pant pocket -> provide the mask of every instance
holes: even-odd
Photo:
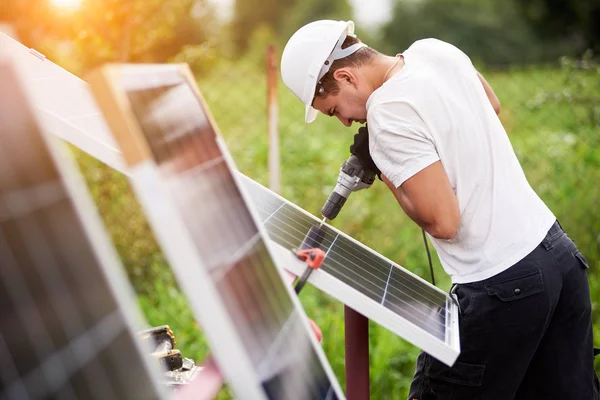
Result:
[[[508,302],[525,298],[544,291],[544,286],[541,269],[534,269],[536,270],[529,271],[509,277],[508,276],[506,279],[490,282],[484,286],[489,296],[495,296],[503,302]]]
[[[587,261],[583,255],[579,250],[575,250],[577,251],[572,252],[572,254],[578,261],[584,269],[588,269],[589,267],[589,265]]]
[[[467,386],[476,387],[481,386],[485,369],[485,365],[474,364],[470,364],[458,361],[457,360],[451,368],[436,360],[433,360],[426,372],[427,377],[444,381],[450,383]]]
[[[431,393],[435,394],[435,399],[441,400],[462,399],[467,400],[477,398],[480,388],[482,384],[485,370],[485,365],[472,364],[456,361],[453,367],[449,367],[434,359],[433,358],[425,373],[429,385],[429,389]]]

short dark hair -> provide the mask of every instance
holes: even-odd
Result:
[[[363,47],[345,58],[339,59],[334,61],[329,70],[321,79],[317,84],[315,90],[314,97],[326,98],[330,94],[335,94],[339,92],[339,87],[333,75],[336,70],[349,66],[354,67],[359,67],[370,62],[373,57],[379,54],[379,52],[369,47]],[[356,43],[361,43],[359,38],[351,36],[347,36],[342,45],[342,50]]]

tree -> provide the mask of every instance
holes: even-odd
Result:
[[[176,54],[187,44],[198,44],[204,42],[214,27],[213,11],[205,0],[85,0],[78,11],[62,12],[39,0],[16,0],[2,16],[14,24],[20,37],[27,45],[38,48],[46,53],[58,52],[58,49],[67,49],[69,61],[75,62],[74,72],[80,73],[102,63],[111,61],[126,62],[163,62]]]
[[[576,50],[580,53],[587,48],[593,49],[600,47],[600,0],[522,0],[517,2],[524,16],[543,37],[550,39],[560,38],[566,36],[572,37],[578,46]]]
[[[298,29],[304,25],[311,22],[322,19],[345,20],[350,20],[353,16],[353,10],[351,5],[348,0],[332,0],[328,1],[316,0],[304,0],[297,3],[290,11],[286,17],[284,26],[280,31],[280,36],[286,40]]]
[[[238,51],[242,52],[247,50],[250,37],[257,28],[262,27],[271,30],[275,32],[279,32],[284,23],[285,16],[297,1],[295,0],[236,0],[234,10],[234,15],[232,23],[232,27],[233,39]]]
[[[435,37],[454,44],[465,52],[475,61],[497,66],[517,63],[520,64],[549,59],[554,60],[564,51],[564,46],[558,43],[548,50],[525,20],[513,2],[489,0],[425,0],[418,2],[398,2],[393,10],[392,19],[382,30],[383,49],[392,54],[402,51],[416,40],[429,37]]]

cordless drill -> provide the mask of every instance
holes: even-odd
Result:
[[[376,173],[364,167],[357,156],[353,154],[344,162],[340,170],[336,185],[322,209],[322,216],[329,220],[336,218],[351,192],[356,191],[370,187],[373,183],[375,179]]]

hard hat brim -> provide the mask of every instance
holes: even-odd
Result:
[[[308,123],[312,123],[316,118],[319,112],[319,111],[314,108],[310,105],[306,105],[305,116],[305,122]]]

